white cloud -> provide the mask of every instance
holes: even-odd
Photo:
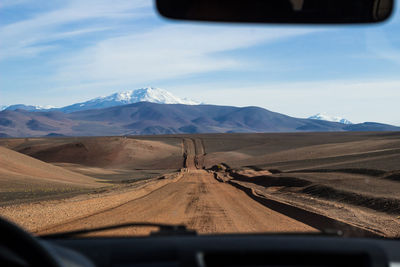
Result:
[[[151,1],[129,1],[117,0],[112,2],[104,0],[92,0],[86,1],[70,0],[63,3],[61,8],[36,13],[30,18],[9,24],[0,26],[0,38],[2,41],[0,44],[0,59],[15,57],[32,56],[37,54],[46,50],[47,45],[43,45],[43,43],[70,37],[79,34],[94,32],[99,30],[99,28],[105,29],[104,24],[108,21],[113,20],[130,19],[147,15],[140,10],[151,5]],[[85,26],[86,24],[77,22],[86,22],[97,19],[96,24],[101,24],[101,26],[96,25],[92,26]]]
[[[366,32],[366,42],[367,48],[370,53],[377,58],[384,59],[395,63],[400,65],[400,48],[396,48],[394,44],[390,39],[388,35],[386,35],[384,31],[380,30],[374,30]]]
[[[224,52],[248,47],[315,32],[317,30],[278,27],[268,28],[212,26],[188,25],[173,25],[157,27],[144,33],[135,33],[124,36],[104,40],[73,55],[68,55],[57,62],[57,66],[62,66],[58,71],[57,80],[62,81],[73,81],[77,84],[87,83],[89,87],[92,82],[97,83],[101,81],[119,84],[122,80],[125,84],[138,83],[146,83],[188,75],[221,70],[244,68],[251,66],[252,62],[240,61],[235,57],[224,54]]]

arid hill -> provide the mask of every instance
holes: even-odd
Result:
[[[6,202],[9,200],[44,197],[56,194],[78,192],[82,190],[102,187],[106,186],[100,180],[74,172],[68,170],[42,161],[0,146],[0,192],[1,202]]]

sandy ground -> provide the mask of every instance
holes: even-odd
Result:
[[[71,171],[95,178],[101,180],[105,183],[110,184],[126,184],[135,182],[141,180],[159,177],[165,174],[172,173],[177,171],[177,169],[136,169],[114,168],[104,168],[88,166],[79,164],[65,163],[54,163],[52,164]]]
[[[182,223],[202,233],[227,232],[314,231],[321,228],[305,218],[312,212],[325,218],[388,237],[400,237],[400,194],[400,133],[296,133],[292,134],[225,134],[125,137],[33,139],[0,139],[0,144],[40,160],[42,168],[54,167],[80,175],[92,179],[112,180],[115,184],[102,192],[83,194],[71,198],[48,201],[34,201],[30,203],[0,207],[0,213],[36,233],[49,233],[135,221],[170,223]],[[150,229],[121,229],[108,234],[146,234]],[[10,171],[7,164],[3,164],[2,170]],[[300,209],[290,214],[291,207]],[[163,175],[163,179],[147,178]],[[206,170],[214,165],[218,165],[212,170]],[[30,177],[30,182],[38,178]]]
[[[218,162],[224,162],[233,168],[247,166],[256,166],[262,169],[268,169],[275,168],[286,171],[313,168],[366,168],[384,170],[400,170],[400,133],[385,133],[357,132],[355,133],[297,133],[275,134],[252,134],[242,135],[238,134],[226,135],[212,135],[203,137],[207,153],[205,160],[206,167],[210,167]]]
[[[24,228],[31,232],[36,233],[55,225],[61,224],[94,214],[115,208],[135,199],[142,197],[159,188],[177,180],[183,176],[179,173],[167,175],[164,179],[153,179],[139,182],[127,187],[113,189],[107,189],[103,192],[97,193],[83,194],[70,198],[45,201],[37,201],[30,203],[12,205],[0,207],[0,214],[5,217],[17,223]]]
[[[175,182],[166,185],[141,198],[130,201],[115,208],[40,231],[39,234],[66,231],[83,228],[90,228],[113,224],[132,222],[148,222],[182,224],[201,233],[246,232],[298,232],[317,231],[311,227],[277,212],[269,209],[248,197],[245,193],[227,184],[218,182],[211,173],[201,169],[200,163],[204,150],[200,141],[189,139],[184,139],[184,153],[187,170],[182,173],[182,178]],[[127,228],[107,233],[114,235],[145,234],[149,233],[150,229],[131,229]]]
[[[388,179],[385,173],[381,174],[377,177],[370,174],[378,175],[371,170],[362,169],[338,170],[317,170],[313,172],[287,172],[273,173],[263,170],[244,169],[238,170],[221,169],[217,174],[219,180],[251,190],[253,194],[262,198],[275,201],[325,216],[339,222],[348,224],[350,228],[357,227],[348,231],[363,229],[367,230],[366,234],[373,233],[377,235],[389,237],[400,237],[400,197],[398,193],[400,189],[400,182]],[[317,229],[330,228],[336,228],[335,224],[326,224]],[[388,172],[398,177],[399,172]]]
[[[83,228],[99,227],[106,225],[133,222],[152,222],[161,223],[184,224],[190,229],[194,229],[201,233],[258,232],[295,232],[314,231],[316,230],[300,222],[267,208],[248,197],[245,193],[227,184],[221,183],[215,180],[212,174],[202,170],[190,170],[178,181],[167,185],[141,198],[126,203],[116,208],[82,218],[41,231],[40,234],[73,230]],[[114,235],[145,234],[149,233],[150,229],[143,229],[127,228],[106,233]]]

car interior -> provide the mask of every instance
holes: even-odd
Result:
[[[372,234],[368,236],[363,233],[351,233],[351,229],[327,229],[321,232],[303,233],[241,233],[201,234],[182,225],[135,222],[113,225],[105,225],[99,228],[88,227],[80,230],[35,236],[5,218],[0,218],[0,266],[200,266],[291,266],[336,266],[391,267],[400,266],[400,242],[394,238],[383,238]],[[389,0],[214,0],[155,0],[158,13],[166,19],[187,22],[200,21],[204,22],[244,24],[259,27],[268,27],[272,24],[288,24],[300,27],[307,25],[323,25],[330,24],[344,26],[358,24],[376,24],[383,23],[393,14],[394,2]],[[103,232],[114,229],[133,228],[149,228],[154,229],[149,236],[102,236]]]

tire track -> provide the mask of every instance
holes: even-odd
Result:
[[[202,139],[196,138],[197,139],[192,139],[194,143],[195,147],[195,153],[196,151],[195,160],[195,164],[197,169],[203,169],[205,168],[204,163],[205,149],[204,144]]]
[[[191,169],[196,169],[195,156],[196,158],[196,148],[195,143],[193,140],[193,139],[188,138],[184,138],[183,141],[184,153],[183,151],[184,164],[184,168]]]
[[[191,169],[204,169],[204,163],[205,149],[204,144],[202,140],[198,138],[184,138],[183,141],[183,145],[184,149],[183,153],[184,161],[184,168]]]
[[[335,232],[334,229],[339,229],[345,234],[353,236],[368,237],[380,237],[384,234],[378,232],[371,229],[367,229],[334,219],[318,213],[307,210],[282,202],[268,198],[265,196],[258,193],[254,190],[239,183],[233,180],[226,182],[246,193],[247,196],[268,208],[275,211],[308,225],[323,232],[330,231]]]
[[[223,233],[246,232],[275,232],[288,231],[303,232],[316,231],[314,228],[266,207],[249,197],[242,191],[226,183],[220,183],[214,179],[212,174],[204,170],[191,169],[183,173],[183,177],[174,183],[170,183],[142,197],[114,208],[51,228],[39,233],[44,234],[75,230],[83,227],[90,228],[114,224],[133,222],[146,222],[180,224],[184,224],[200,233]],[[115,235],[129,235],[148,234],[152,229],[137,228],[133,227],[90,234],[90,236]]]

